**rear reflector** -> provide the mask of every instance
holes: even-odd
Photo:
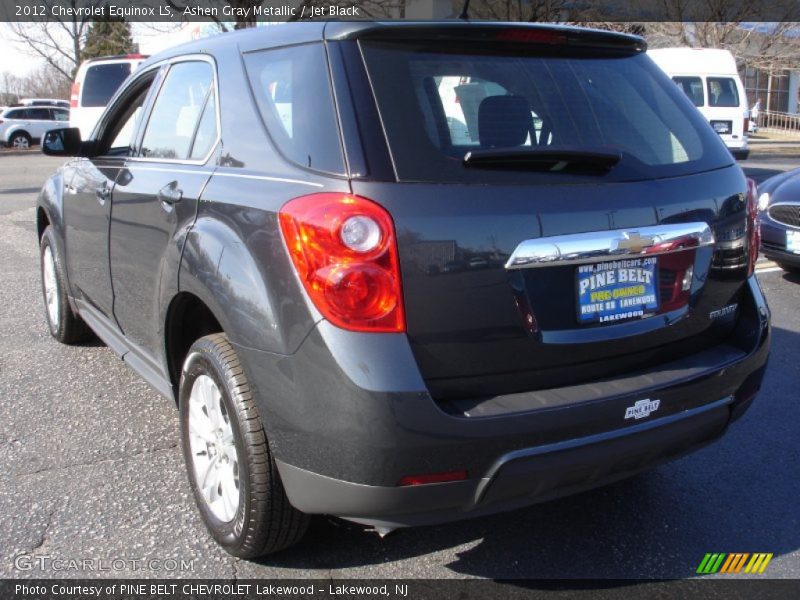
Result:
[[[754,273],[756,261],[757,261],[760,247],[760,230],[758,220],[758,198],[757,185],[753,179],[747,178],[747,218],[748,262],[748,276]]]
[[[398,482],[397,486],[413,486],[448,482],[463,481],[467,479],[467,470],[454,471],[437,473],[410,475],[405,476]]]

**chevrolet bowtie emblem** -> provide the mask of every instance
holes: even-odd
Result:
[[[623,232],[623,237],[617,240],[617,244],[615,250],[625,250],[636,253],[655,244],[655,238],[650,236],[642,236],[637,232],[633,232]]]

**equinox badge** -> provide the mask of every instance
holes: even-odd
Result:
[[[652,413],[658,410],[660,404],[660,400],[643,399],[636,402],[633,406],[627,407],[625,414],[625,419],[633,418],[637,420],[641,418],[647,417]]]

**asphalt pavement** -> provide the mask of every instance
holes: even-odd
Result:
[[[73,347],[59,345],[48,334],[41,297],[33,205],[38,188],[59,161],[36,154],[0,156],[0,577],[296,577],[300,578],[399,577],[430,578],[691,578],[706,552],[774,552],[767,576],[800,578],[800,451],[797,438],[800,427],[800,280],[763,261],[759,266],[760,279],[773,313],[773,350],[764,385],[752,409],[721,440],[695,454],[615,485],[510,513],[445,525],[397,531],[383,539],[361,526],[326,517],[315,518],[304,542],[287,552],[255,562],[236,560],[217,547],[200,522],[190,492],[180,451],[177,412],[99,342]],[[800,164],[800,158],[755,155],[743,165],[757,180]]]

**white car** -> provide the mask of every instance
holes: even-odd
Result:
[[[70,127],[76,127],[80,129],[82,140],[90,139],[92,131],[100,118],[108,102],[123,82],[148,56],[138,54],[113,56],[90,59],[82,63],[77,71],[75,80],[72,86],[70,101]]]
[[[69,119],[69,110],[64,108],[39,106],[20,106],[5,109],[0,116],[0,142],[10,147],[21,149],[26,149],[41,139],[47,131],[66,126]]]

